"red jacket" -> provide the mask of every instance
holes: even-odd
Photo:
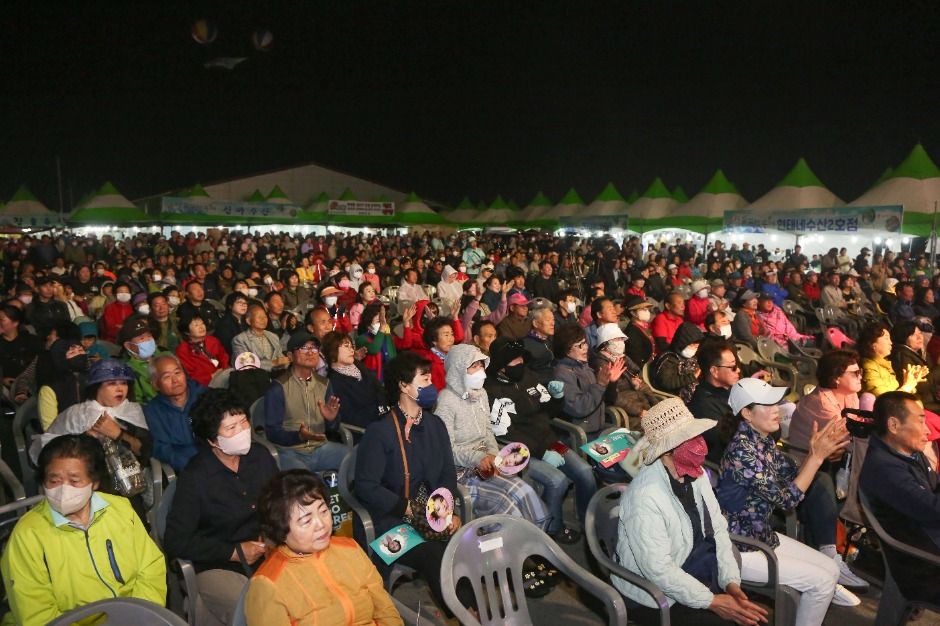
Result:
[[[694,295],[686,302],[685,313],[685,320],[696,325],[701,329],[705,328],[704,322],[707,315],[710,302],[709,298],[700,298]]]
[[[180,360],[188,377],[204,386],[208,386],[213,375],[218,371],[229,367],[229,358],[220,341],[212,335],[206,335],[203,345],[205,352],[195,350],[192,343],[186,341],[180,343],[176,350],[176,355]],[[211,359],[215,359],[217,364],[213,363]]]
[[[682,318],[678,317],[667,311],[663,311],[656,316],[652,321],[651,326],[651,333],[654,339],[659,338],[663,339],[667,346],[671,344],[676,331],[683,322]]]
[[[116,343],[119,332],[124,321],[133,314],[133,308],[131,304],[115,301],[105,306],[101,320],[101,339],[114,343]]]
[[[444,361],[432,352],[426,349],[417,348],[411,350],[415,353],[421,356],[431,362],[431,376],[432,384],[440,391],[446,387],[446,373]]]
[[[393,334],[394,343],[397,350],[428,350],[423,338],[424,327],[422,323],[424,310],[429,303],[428,299],[416,302],[415,309],[415,314],[412,320],[412,328],[403,328],[403,335],[401,338]],[[465,336],[463,325],[456,318],[452,323],[455,345],[463,343]]]
[[[814,304],[820,300],[821,294],[821,289],[818,283],[814,284],[808,282],[804,283],[802,288],[804,292],[810,300]]]

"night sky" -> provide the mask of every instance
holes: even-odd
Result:
[[[0,198],[6,200],[24,182],[51,208],[58,209],[54,157],[61,156],[66,205],[109,179],[131,198],[308,162],[317,163],[445,203],[455,203],[464,195],[489,202],[498,192],[524,206],[539,189],[555,201],[573,184],[588,202],[610,180],[626,195],[635,188],[642,192],[656,174],[693,195],[719,166],[750,200],[764,194],[803,155],[830,189],[848,201],[863,193],[888,165],[896,165],[918,140],[940,161],[940,3],[923,0],[869,3],[801,2],[412,2],[325,0],[298,2],[195,2],[66,3],[4,2],[0,12],[0,124]],[[190,24],[202,16],[217,22],[220,37],[210,47],[199,46],[190,36]],[[270,28],[275,40],[269,53],[255,52],[248,41],[252,30]],[[246,55],[250,58],[232,71],[204,69],[209,58]]]

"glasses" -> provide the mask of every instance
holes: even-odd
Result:
[[[740,367],[737,363],[735,364],[729,365],[721,364],[715,365],[715,367],[720,368],[726,368],[732,370],[736,370],[740,369]]]
[[[588,345],[586,340],[582,340],[572,346],[575,348],[582,349],[587,347],[587,345]]]
[[[315,354],[319,352],[319,348],[315,346],[311,345],[305,345],[297,348],[298,351],[310,354]]]
[[[862,371],[861,369],[857,369],[855,370],[845,370],[844,374],[853,376],[856,378],[861,378],[862,376]]]

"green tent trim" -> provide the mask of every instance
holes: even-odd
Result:
[[[274,187],[266,197],[265,200],[278,199],[282,199],[289,200],[289,198],[285,192],[278,186],[280,185],[275,185]]]
[[[519,206],[514,200],[510,199],[507,203],[509,209],[516,212],[520,210]]]
[[[95,195],[101,196],[104,195],[122,195],[118,189],[109,181],[107,181],[100,187]]]
[[[424,202],[413,190],[405,197],[404,203],[419,203]]]
[[[721,169],[718,168],[706,185],[701,189],[700,193],[720,194],[725,193],[731,193],[741,195],[735,185],[729,180]]]
[[[634,203],[638,200],[640,196],[637,190],[633,189],[630,194],[627,198],[626,200],[629,204],[633,204]]]
[[[663,198],[673,199],[672,195],[660,177],[656,177],[644,193],[639,197],[652,199]]]
[[[716,218],[697,216],[667,216],[660,218],[647,219],[641,218],[631,219],[629,223],[629,229],[642,233],[660,229],[671,228],[687,230],[702,234],[714,233],[723,229],[723,217]]]
[[[689,201],[689,197],[684,190],[681,185],[677,185],[672,192],[672,196],[677,202],[684,203]]]
[[[869,189],[873,188],[879,185],[892,177],[894,170],[895,169],[891,167],[887,167],[878,178],[874,182]]]
[[[209,197],[209,195],[201,185],[202,184],[197,183],[192,187],[183,191],[180,195],[183,197]]]
[[[488,208],[491,209],[498,209],[500,210],[505,209],[509,209],[509,206],[502,197],[501,195],[497,195],[497,197],[493,201]]]
[[[391,202],[391,200],[388,196],[384,194],[380,194],[379,196],[375,198],[374,202]]]
[[[530,202],[528,206],[545,207],[549,207],[554,205],[549,198],[540,190],[535,197]]]
[[[142,210],[138,208],[104,207],[98,208],[80,208],[68,218],[68,223],[79,225],[123,225],[145,223],[152,223],[152,219]]]
[[[475,209],[481,212],[487,210],[488,208],[484,201],[481,200],[476,206]]]
[[[474,203],[465,195],[454,209],[455,210],[464,210],[475,209]]]
[[[576,190],[572,186],[568,191],[557,204],[562,205],[584,205],[584,202]]]
[[[899,178],[903,177],[921,180],[932,178],[940,177],[940,170],[927,153],[922,144],[917,143],[907,157],[894,169],[888,178]]]
[[[788,173],[775,187],[789,186],[801,188],[813,186],[825,188],[825,186],[812,170],[804,158],[800,157],[794,166]]]
[[[23,184],[19,188],[9,200],[7,204],[20,201],[26,201],[39,202],[38,198]]]
[[[351,189],[347,187],[342,193],[338,199],[342,201],[356,201],[357,199]]]
[[[266,198],[260,190],[261,189],[257,189],[244,199],[248,202],[264,202]]]
[[[615,201],[626,202],[625,198],[619,192],[612,182],[609,182],[598,195],[593,202],[608,202]]]

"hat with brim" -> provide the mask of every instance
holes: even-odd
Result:
[[[745,378],[740,380],[732,386],[729,396],[728,403],[734,415],[739,414],[742,409],[752,404],[775,405],[781,401],[788,391],[787,387],[774,387],[762,380],[754,378]]]
[[[522,293],[516,293],[509,297],[508,302],[508,306],[529,306],[529,301]]]
[[[602,345],[607,342],[616,339],[627,339],[627,336],[624,334],[616,323],[607,323],[597,327],[597,345]]]
[[[85,387],[110,381],[125,381],[130,382],[136,380],[136,375],[132,369],[124,362],[117,359],[110,358],[98,360],[91,365]]]
[[[292,334],[288,340],[286,348],[288,352],[293,352],[303,347],[309,343],[313,343],[318,349],[320,346],[320,342],[314,335],[302,330]]]
[[[623,307],[628,310],[634,310],[644,308],[650,308],[654,306],[653,303],[649,302],[648,300],[636,295],[628,295],[622,302]]]
[[[648,409],[641,422],[645,435],[637,445],[641,460],[645,465],[649,465],[666,453],[674,449],[683,443],[698,436],[717,425],[717,421],[712,419],[695,418],[680,398],[667,398]]]
[[[751,290],[747,290],[740,296],[741,302],[759,298],[760,294]]]
[[[261,369],[261,361],[258,356],[251,352],[242,352],[234,359],[234,370],[241,371],[247,369]]]

